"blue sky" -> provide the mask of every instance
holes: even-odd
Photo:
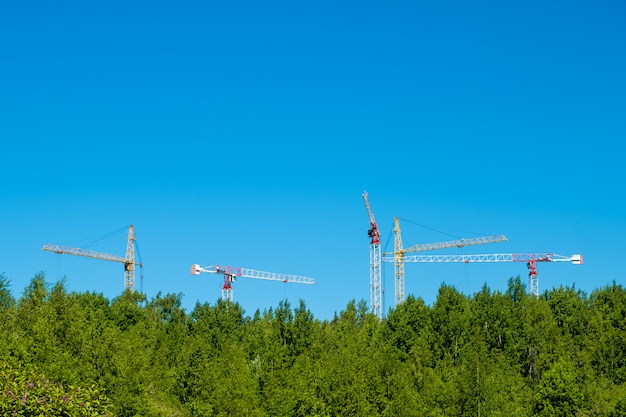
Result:
[[[539,291],[565,284],[590,292],[614,281],[624,284],[626,243],[624,143],[626,126],[626,7],[619,1],[520,2],[261,2],[5,2],[0,8],[0,126],[2,173],[0,180],[0,267],[18,297],[34,275],[42,270],[51,284],[65,275],[69,291],[96,291],[113,299],[124,289],[121,264],[41,251],[45,242],[75,246],[133,223],[144,267],[143,289],[150,298],[159,293],[182,293],[184,306],[191,310],[197,301],[215,303],[220,296],[221,276],[188,274],[191,263],[229,265],[316,278],[314,286],[241,279],[234,285],[234,297],[250,315],[288,299],[293,306],[302,298],[317,318],[329,319],[352,299],[369,301],[369,260],[368,217],[360,194],[366,189],[382,233],[383,250],[392,250],[393,216],[400,217],[405,245],[504,233],[509,242],[464,248],[463,253],[551,252],[562,255],[583,254],[585,265],[539,264]],[[470,295],[485,283],[494,290],[504,290],[509,277],[520,275],[525,283],[528,269],[521,263],[477,265],[406,264],[406,291],[432,304],[443,281]],[[91,249],[124,256],[126,236],[124,232]],[[384,264],[384,311],[393,304],[393,268]]]

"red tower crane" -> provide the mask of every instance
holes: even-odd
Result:
[[[260,271],[246,268],[227,266],[212,265],[205,267],[201,267],[198,263],[191,265],[191,275],[198,275],[201,273],[207,273],[220,274],[224,275],[224,279],[222,289],[222,300],[233,302],[233,292],[231,284],[235,282],[236,277],[241,277],[277,281],[307,284],[315,284],[315,279],[301,276]]]
[[[370,206],[367,192],[365,190],[362,195],[369,218],[370,224],[368,231],[368,235],[371,239],[370,246],[370,307],[371,311],[377,318],[382,319],[382,286],[381,263],[380,234],[373,212]]]
[[[513,253],[511,254],[479,254],[465,255],[461,254],[457,255],[414,255],[404,257],[404,262],[433,263],[458,262],[469,263],[512,262],[525,262],[529,270],[529,293],[538,296],[538,276],[536,266],[537,262],[570,262],[574,265],[583,265],[583,256],[579,254],[568,256],[564,256],[551,253]],[[394,257],[382,258],[386,262],[394,262]]]

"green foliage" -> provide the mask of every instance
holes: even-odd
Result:
[[[561,330],[561,334],[565,337],[578,339],[584,336],[588,332],[589,322],[589,311],[587,298],[585,294],[579,291],[576,291],[574,287],[561,287],[546,293],[547,303],[551,310],[558,326]]]
[[[5,362],[0,364],[0,414],[8,416],[65,416],[69,417],[92,416],[113,416],[108,398],[98,387],[93,385],[85,387],[70,385],[64,385],[51,380],[35,368],[29,369],[22,367],[12,368]]]
[[[394,310],[390,311],[386,323],[388,330],[387,336],[392,344],[398,351],[401,358],[406,358],[421,336],[422,338],[431,326],[431,322],[430,311],[422,299],[416,299],[410,294],[405,301]]]
[[[583,398],[580,387],[577,383],[574,368],[567,358],[562,358],[546,371],[539,385],[535,408],[536,413],[540,416],[568,417],[577,415],[583,403]]]
[[[614,409],[609,412],[608,417],[626,417],[626,395],[623,396],[623,397],[618,400],[614,408]]]
[[[620,384],[626,383],[626,288],[615,283],[593,292],[590,297],[591,321],[590,328],[595,342],[591,344],[592,360],[595,368],[615,383]]]
[[[432,307],[411,295],[381,322],[368,311],[365,301],[351,301],[330,321],[317,320],[301,299],[294,309],[287,299],[248,318],[239,304],[219,301],[214,305],[199,302],[189,314],[183,309],[181,294],[160,294],[149,300],[142,293],[126,292],[111,301],[96,293],[68,293],[62,280],[54,284],[46,283],[44,274],[36,274],[17,301],[11,295],[6,277],[0,275],[0,376],[4,391],[0,393],[0,415],[96,415],[182,417],[203,416],[448,416],[542,416],[625,415],[626,402],[626,290],[616,283],[593,292],[589,297],[573,288],[558,287],[536,298],[527,294],[519,278],[511,278],[504,294],[485,287],[472,296],[464,296],[451,286],[442,285]]]
[[[10,281],[6,278],[4,274],[0,274],[0,311],[6,310],[12,306],[15,302],[11,294],[10,289]]]
[[[438,296],[431,313],[432,321],[432,327],[434,332],[432,342],[433,349],[439,360],[452,360],[455,365],[458,364],[459,356],[461,353],[462,345],[467,342],[469,327],[469,302],[462,294],[458,292],[452,287],[444,285],[439,290]]]

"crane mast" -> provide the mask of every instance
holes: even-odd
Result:
[[[128,289],[134,292],[134,267],[135,263],[134,260],[135,258],[134,253],[135,241],[134,230],[134,226],[130,224],[129,231],[127,242],[127,247],[125,259],[124,264],[124,290]]]
[[[396,307],[403,303],[405,298],[404,263],[404,253],[400,227],[398,218],[394,218],[394,260],[394,278],[395,300],[395,305]]]
[[[370,226],[368,230],[368,235],[371,239],[370,246],[370,307],[371,311],[378,319],[382,319],[382,285],[381,264],[380,233],[372,210],[369,201],[368,194],[365,190],[362,195],[370,223]]]
[[[50,251],[59,254],[67,254],[103,260],[124,263],[124,290],[134,291],[135,289],[134,283],[135,271],[135,265],[143,266],[142,264],[135,261],[134,247],[135,243],[134,226],[130,224],[127,241],[127,248],[125,257],[94,251],[78,248],[74,248],[51,244],[45,244],[42,249],[43,250]]]
[[[394,217],[394,252],[384,252],[383,262],[394,262],[394,275],[395,305],[397,306],[404,302],[405,296],[405,292],[404,257],[406,253],[418,252],[451,248],[459,248],[472,245],[484,244],[497,242],[508,241],[504,235],[497,235],[485,237],[473,238],[465,238],[451,241],[423,244],[417,244],[405,249],[403,247],[400,225],[398,217]],[[386,256],[393,255],[392,261]]]
[[[534,253],[489,254],[455,255],[412,255],[404,257],[404,262],[429,263],[446,263],[451,262],[474,263],[509,262],[525,262],[529,270],[529,293],[538,297],[538,276],[536,268],[537,262],[570,262],[574,265],[583,265],[583,256],[579,254],[568,256],[559,255],[551,253]],[[394,262],[394,257],[383,258],[383,262]]]
[[[222,274],[224,278],[222,289],[222,300],[232,302],[233,296],[232,283],[236,282],[236,277],[240,277],[275,281],[279,281],[287,283],[315,284],[315,279],[306,277],[295,275],[261,271],[252,269],[228,266],[212,265],[203,267],[198,264],[191,264],[191,275],[198,275],[202,273]]]

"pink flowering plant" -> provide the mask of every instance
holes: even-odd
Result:
[[[5,362],[0,364],[0,416],[46,416],[77,417],[88,416],[92,417],[101,416],[113,416],[108,399],[101,390],[94,386],[86,388],[58,383],[46,377],[35,369],[26,369],[22,366],[12,367]]]

